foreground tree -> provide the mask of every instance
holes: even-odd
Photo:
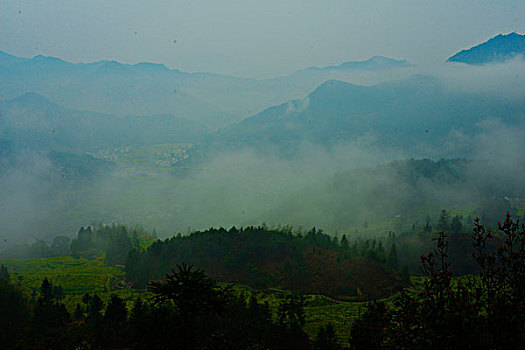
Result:
[[[305,300],[302,295],[292,293],[285,296],[281,301],[278,308],[278,323],[280,330],[280,341],[284,348],[295,349],[293,348],[304,349],[309,346],[309,341],[308,337],[304,331],[304,327],[306,320],[304,310]]]
[[[177,266],[177,270],[172,270],[171,274],[167,274],[164,281],[153,281],[148,284],[148,290],[154,294],[153,299],[157,304],[169,301],[173,303],[181,313],[183,320],[188,320],[196,316],[210,313],[223,314],[225,310],[229,295],[228,288],[222,288],[210,277],[202,270],[189,265],[183,264]]]
[[[383,331],[388,325],[390,321],[390,316],[387,312],[384,302],[380,301],[370,301],[358,319],[353,324],[351,329],[350,344],[352,349],[360,350],[364,350],[368,349],[372,350],[377,349],[381,349],[384,343],[385,336]]]
[[[338,344],[337,337],[336,333],[332,324],[330,324],[321,327],[318,332],[315,340],[312,347],[316,350],[337,350],[341,349],[340,345]]]
[[[27,300],[20,288],[9,282],[8,278],[0,278],[0,349],[14,349],[21,348],[21,337],[16,335],[20,335],[24,332],[29,320],[30,312]]]
[[[416,294],[402,293],[393,310],[388,310],[377,303],[371,304],[362,316],[354,325],[351,332],[352,344],[355,348],[385,348],[403,349],[407,348],[424,349],[434,348],[443,349],[469,348],[484,349],[511,349],[525,347],[525,226],[513,221],[508,213],[505,221],[498,224],[498,232],[495,236],[476,219],[472,239],[474,249],[473,256],[479,266],[479,276],[453,280],[449,260],[447,235],[442,231],[435,239],[437,246],[435,250],[422,258],[422,270],[427,277],[422,288]],[[503,242],[499,248],[490,252],[488,242],[493,239],[497,239]]]
[[[62,337],[65,329],[70,320],[70,316],[66,309],[64,304],[60,302],[60,297],[53,292],[53,284],[45,277],[40,288],[40,295],[34,308],[32,323],[32,331],[34,332],[32,338],[35,342],[34,346],[38,348],[60,348],[59,344],[65,347],[65,342],[57,342],[57,338]]]
[[[202,270],[186,264],[177,265],[177,270],[172,269],[171,273],[166,275],[164,281],[153,281],[148,284],[148,290],[153,293],[153,313],[159,317],[166,320],[167,331],[173,335],[181,348],[199,348],[210,342],[215,335],[217,318],[224,316],[231,297],[230,288],[222,287]],[[172,318],[179,321],[171,321]]]
[[[126,303],[117,294],[112,294],[108,303],[105,310],[104,317],[105,331],[107,339],[107,342],[111,344],[115,348],[120,348],[122,343],[125,343],[121,340],[127,339],[127,334],[123,333],[126,327],[127,318],[127,314]]]

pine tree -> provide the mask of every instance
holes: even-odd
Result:
[[[221,287],[201,269],[195,268],[191,265],[182,264],[177,266],[177,271],[173,270],[171,273],[166,275],[165,281],[153,281],[148,284],[148,290],[154,294],[153,299],[157,305],[170,301],[174,303],[181,313],[184,321],[195,318],[200,315],[218,314],[220,315],[224,313],[230,289]]]
[[[70,316],[65,307],[65,305],[57,301],[52,294],[53,286],[46,277],[45,277],[40,288],[40,295],[35,305],[31,324],[32,331],[34,332],[30,340],[30,341],[35,343],[35,348],[60,348],[60,346],[57,342],[57,336],[64,332],[66,326],[70,320]]]
[[[147,310],[142,298],[138,297],[135,301],[132,308],[130,312],[129,319],[130,323],[139,323],[145,316]]]
[[[458,233],[461,232],[462,228],[462,226],[461,217],[457,215],[453,217],[450,224],[450,231],[454,233]]]
[[[449,230],[449,218],[447,213],[446,210],[442,210],[439,218],[438,223],[437,229],[440,231],[444,231],[445,232]]]
[[[383,246],[382,241],[379,241],[378,244],[376,251],[377,251],[377,260],[382,263],[385,263],[386,258],[385,255],[385,250]]]
[[[47,278],[48,277],[45,277],[41,285],[40,290],[40,297],[45,303],[49,303],[52,301],[53,297],[52,289],[52,285]]]
[[[330,322],[328,325],[320,327],[313,345],[315,350],[333,350],[342,349],[338,343],[337,336],[333,326]]]
[[[106,308],[104,316],[107,326],[115,328],[119,328],[126,322],[127,318],[127,311],[125,302],[116,294],[112,294]]]
[[[87,323],[96,328],[100,327],[102,318],[103,302],[97,294],[92,295],[82,300],[88,300],[87,307],[87,315],[86,319]]]
[[[2,264],[0,267],[0,280],[5,279],[5,280],[9,280],[10,276],[9,271],[8,273],[7,267],[6,267]]]
[[[344,233],[340,241],[340,253],[341,253],[339,258],[347,258],[351,254],[348,240],[345,234]]]
[[[26,297],[21,288],[17,287],[5,278],[4,279],[0,278],[0,349],[20,349],[24,348],[21,342],[23,333],[25,333],[26,324],[30,316],[29,310],[30,310]]]
[[[427,233],[432,233],[432,229],[431,220],[429,215],[427,215],[426,220],[426,226],[425,224],[424,231]]]
[[[293,293],[286,296],[279,304],[278,313],[279,325],[283,328],[287,329],[291,333],[301,333],[305,324],[304,303],[305,302],[304,297]]]
[[[131,333],[131,337],[132,341],[136,346],[136,348],[147,348],[149,345],[151,348],[151,344],[148,344],[150,333],[155,333],[156,329],[152,327],[149,316],[149,310],[147,305],[143,302],[142,298],[138,297],[135,301],[131,310],[129,314],[129,324]]]
[[[84,317],[84,315],[81,307],[79,303],[77,303],[76,306],[73,316],[73,318],[74,320],[79,321],[83,319]]]
[[[388,258],[387,265],[391,268],[397,270],[398,268],[398,263],[397,248],[395,243],[393,243],[388,254]]]
[[[125,302],[116,294],[112,294],[106,308],[104,316],[104,323],[106,327],[105,331],[111,335],[111,342],[113,346],[117,348],[120,341],[120,335],[127,322],[127,311]]]

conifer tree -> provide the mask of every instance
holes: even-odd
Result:
[[[75,321],[79,321],[84,319],[84,316],[83,311],[79,303],[77,303],[76,306],[73,316],[73,318]]]
[[[395,243],[393,243],[389,251],[388,256],[387,264],[390,268],[398,270],[398,263],[397,248]]]
[[[335,350],[342,349],[338,343],[337,336],[333,326],[330,322],[328,325],[320,327],[313,345],[314,350]]]
[[[449,218],[447,213],[446,210],[442,210],[439,218],[437,228],[439,231],[443,231],[445,232],[449,230]]]
[[[2,264],[0,267],[0,280],[4,279],[9,280],[10,276],[9,271],[8,273],[7,267],[6,267]]]

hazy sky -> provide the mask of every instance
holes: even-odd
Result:
[[[170,67],[188,71],[206,71],[258,78],[282,75],[313,65],[324,66],[351,60],[363,60],[375,55],[403,58],[418,64],[440,63],[454,52],[485,40],[500,32],[525,32],[525,0],[326,0],[322,1],[298,0],[197,0],[193,1],[129,0],[20,0],[16,1],[0,0],[0,50],[21,56],[33,56],[37,54],[60,57],[71,62],[88,62],[103,59],[111,59],[128,63],[143,61],[160,62]]]

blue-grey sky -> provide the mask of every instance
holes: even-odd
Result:
[[[88,62],[104,59],[111,59],[128,63],[143,61],[157,62],[186,71],[205,71],[259,78],[283,75],[305,67],[330,65],[352,60],[363,60],[375,55],[403,58],[418,64],[440,63],[457,50],[469,47],[502,32],[525,32],[525,1],[521,0],[296,0],[196,0],[192,1],[132,0],[0,0],[0,50],[21,56],[45,55],[59,57],[72,62]]]

